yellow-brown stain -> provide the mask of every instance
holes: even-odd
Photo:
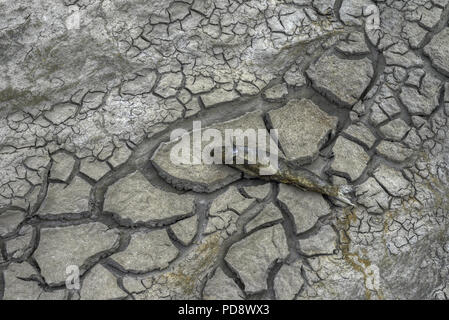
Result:
[[[351,239],[347,236],[346,231],[349,230],[351,223],[355,223],[357,220],[357,216],[354,208],[345,208],[344,213],[345,215],[343,219],[339,221],[339,225],[344,232],[340,232],[340,245],[342,253],[343,258],[352,269],[362,274],[364,281],[365,293],[365,297],[369,300],[373,298],[373,292],[366,287],[367,280],[370,275],[366,269],[372,265],[371,261],[369,259],[361,257],[359,253],[354,252],[350,252],[350,247]],[[378,299],[383,299],[383,295],[380,289],[375,292]],[[362,249],[362,254],[367,253],[367,251]]]
[[[221,239],[218,233],[208,237],[200,244],[195,248],[194,257],[187,265],[179,266],[176,271],[170,272],[163,276],[172,284],[177,288],[181,289],[185,295],[191,296],[195,294],[195,289],[199,279],[215,262],[219,254]]]

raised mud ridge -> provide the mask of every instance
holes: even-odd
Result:
[[[439,299],[449,298],[448,165],[449,67],[449,0],[434,0],[419,4],[403,1],[338,0],[232,1],[209,0],[125,2],[47,1],[46,7],[21,0],[0,4],[1,79],[0,84],[0,299]],[[291,176],[304,178],[295,188],[286,177],[265,179],[243,168],[220,165],[176,165],[169,159],[174,143],[169,137],[175,129],[185,129],[193,135],[193,121],[201,121],[202,129],[277,129],[276,147]],[[379,25],[365,12],[379,13]],[[343,200],[337,192],[353,186]],[[65,284],[68,277],[73,285],[79,278],[79,288]]]

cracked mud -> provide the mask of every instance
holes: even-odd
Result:
[[[0,299],[449,299],[449,0],[245,0],[126,1],[122,0],[2,0],[0,8]],[[230,129],[278,129],[280,156],[291,165],[308,169],[332,185],[353,185],[354,207],[347,206],[332,197],[252,177],[223,165],[176,165],[170,161],[170,133],[177,128],[191,130],[193,120],[202,121],[203,128]],[[68,266],[78,266],[80,288],[66,287]],[[377,8],[380,24],[372,28],[366,7]]]

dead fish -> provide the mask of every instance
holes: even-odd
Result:
[[[274,181],[294,186],[302,190],[317,192],[336,199],[350,206],[354,206],[347,195],[352,192],[353,188],[349,185],[342,185],[338,186],[332,185],[307,169],[301,168],[294,168],[287,164],[283,159],[279,158],[277,167],[272,166],[271,162],[266,165],[252,159],[259,159],[256,156],[257,150],[246,148],[248,147],[239,147],[233,146],[232,151],[232,160],[226,158],[226,147],[222,147],[222,159],[227,161],[223,162],[227,165],[240,171],[248,175],[269,181]],[[264,174],[261,176],[261,170],[264,170]],[[266,156],[269,160],[269,155]]]

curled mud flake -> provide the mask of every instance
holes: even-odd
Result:
[[[266,164],[261,163],[259,159],[254,162],[253,160],[258,151],[250,148],[238,146],[234,146],[230,148],[223,147],[222,152],[222,158],[227,165],[253,177],[257,177],[264,180],[277,182],[295,186],[300,189],[320,193],[336,199],[350,206],[355,206],[350,199],[350,194],[354,189],[349,185],[332,185],[307,169],[301,168],[294,168],[281,158],[277,159],[277,165],[270,162]],[[267,159],[271,159],[271,155],[267,155]]]

